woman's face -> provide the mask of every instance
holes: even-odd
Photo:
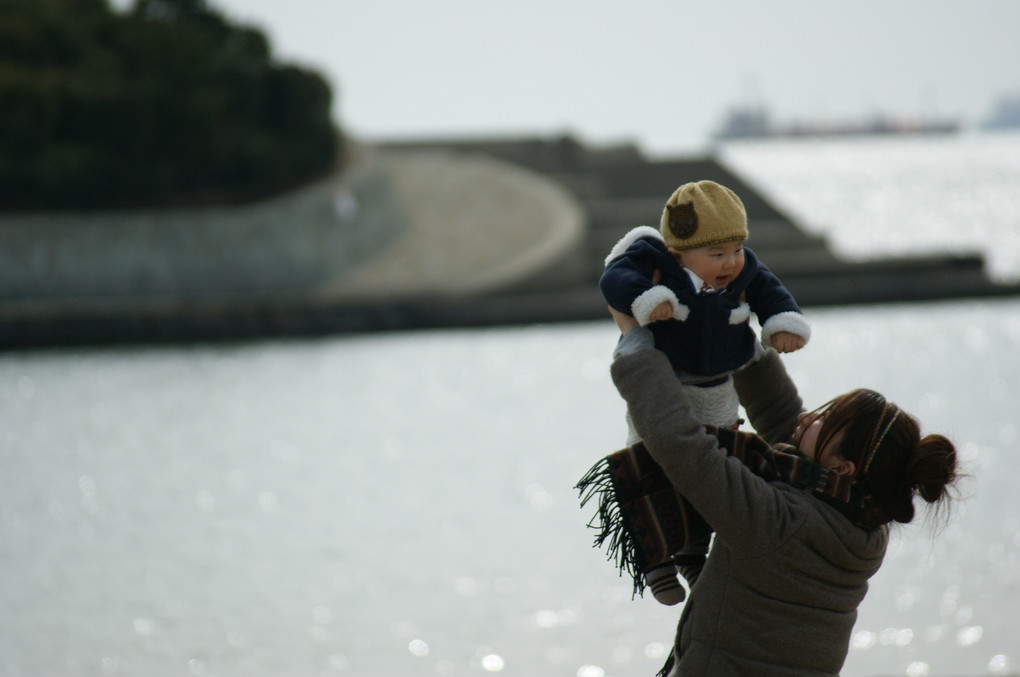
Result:
[[[825,416],[816,412],[804,412],[799,415],[793,436],[794,446],[809,459],[826,467],[842,472],[847,461],[839,456],[836,452],[842,440],[844,433],[841,431],[831,438],[822,450],[818,448],[820,434]]]
[[[797,416],[797,423],[794,430],[793,437],[794,446],[808,458],[817,461],[816,450],[824,417],[814,412],[804,412]]]

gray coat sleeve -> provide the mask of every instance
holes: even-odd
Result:
[[[678,492],[685,496],[730,548],[746,556],[768,551],[800,525],[805,517],[791,510],[788,499],[774,487],[752,473],[739,460],[727,456],[719,449],[718,442],[692,415],[686,394],[673,373],[667,357],[658,350],[644,349],[617,358],[610,368],[615,384],[627,404],[634,426],[652,457],[662,468]],[[760,374],[776,376],[771,360]],[[777,408],[781,413],[793,408],[788,406]],[[762,407],[767,415],[771,408]]]
[[[778,354],[773,350],[768,350],[762,358],[734,374],[734,384],[740,401],[748,416],[749,422],[757,433],[771,444],[790,441],[797,417],[804,409],[802,401],[795,386]]]

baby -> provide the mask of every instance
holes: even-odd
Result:
[[[681,185],[666,202],[658,231],[645,225],[632,229],[614,246],[607,259],[599,287],[610,306],[652,330],[656,347],[668,356],[679,380],[684,384],[696,416],[703,424],[732,428],[739,427],[739,403],[730,375],[761,355],[768,346],[783,354],[803,348],[810,336],[810,329],[793,297],[744,243],[748,236],[746,212],[743,203],[733,191],[713,181],[704,180]],[[683,552],[647,576],[649,586],[658,601],[671,605],[683,600],[686,594],[676,579],[674,564],[692,585],[704,562],[708,541]],[[762,327],[761,343],[749,323],[752,311]],[[639,440],[629,421],[628,446]]]

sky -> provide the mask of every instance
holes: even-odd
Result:
[[[232,21],[255,25],[267,33],[277,59],[317,69],[334,86],[334,116],[346,132],[365,141],[446,137],[573,135],[592,145],[632,142],[653,153],[693,150],[705,145],[731,107],[750,104],[766,106],[777,123],[813,120],[858,120],[876,115],[951,118],[970,128],[989,116],[1000,97],[1020,93],[1020,0],[768,0],[721,0],[693,3],[680,0],[436,0],[208,0]],[[114,0],[113,6],[126,6],[131,0]]]

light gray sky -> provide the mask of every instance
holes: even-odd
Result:
[[[777,121],[865,118],[877,113],[899,116],[933,115],[956,118],[969,127],[987,117],[999,96],[1020,91],[1020,0],[724,0],[692,2],[673,0],[435,0],[209,0],[232,20],[255,24],[267,32],[278,58],[316,67],[335,85],[337,119],[351,134],[367,139],[462,135],[573,133],[588,142],[634,141],[653,153],[699,148],[718,125],[728,106],[755,101],[768,105]]]

